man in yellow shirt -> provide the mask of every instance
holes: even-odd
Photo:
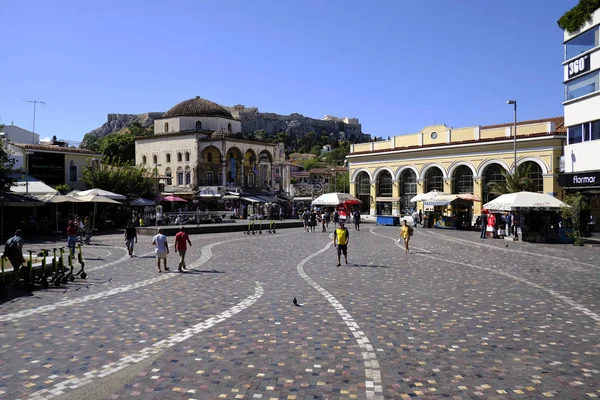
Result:
[[[347,255],[347,247],[349,240],[349,234],[348,230],[345,226],[344,222],[339,222],[339,228],[335,229],[333,241],[334,247],[337,247],[337,267],[341,266],[340,260],[342,252],[344,254],[345,264],[348,264]]]

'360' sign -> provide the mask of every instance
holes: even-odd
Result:
[[[589,55],[585,55],[574,60],[568,63],[567,68],[568,66],[568,77],[569,79],[574,77],[585,72],[589,71],[590,69]]]

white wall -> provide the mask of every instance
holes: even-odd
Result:
[[[573,125],[600,119],[600,92],[597,95],[568,104],[564,108],[565,126],[569,127]]]
[[[218,117],[174,117],[172,118],[168,118],[155,120],[154,125],[154,132],[157,134],[166,133],[164,129],[165,123],[169,123],[169,132],[191,131],[196,129],[196,122],[201,120],[202,126],[202,130],[213,131],[221,129],[228,129],[228,124],[231,124],[231,129],[232,133],[237,133],[241,132],[241,122],[236,120]]]
[[[572,79],[575,79],[599,68],[600,68],[600,49],[599,49],[589,54],[590,56],[590,71],[587,72]],[[569,63],[568,63],[564,65],[564,73],[563,80],[567,82],[568,78]]]
[[[565,172],[567,173],[596,170],[600,169],[600,163],[598,160],[598,156],[600,153],[600,140],[594,140],[565,146]]]

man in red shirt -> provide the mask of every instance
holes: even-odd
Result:
[[[177,270],[181,272],[186,269],[185,260],[185,256],[187,249],[187,244],[192,245],[188,235],[186,231],[185,227],[181,226],[180,231],[175,236],[175,253],[179,252],[180,258],[179,266]]]
[[[75,249],[77,240],[77,236],[78,228],[76,224],[73,220],[69,220],[66,232],[68,237],[67,246],[70,250],[72,254],[75,254]]]

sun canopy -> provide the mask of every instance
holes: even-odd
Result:
[[[0,197],[0,204],[4,207],[33,207],[44,206],[46,204],[32,197],[24,196],[12,193],[4,192]]]
[[[435,197],[439,194],[443,194],[443,193],[436,190],[429,191],[431,192],[419,194],[415,196],[410,199],[411,202],[416,202],[420,201],[429,200]]]
[[[31,195],[30,197],[45,203],[51,203],[55,204],[68,202],[71,203],[79,203],[84,201],[76,197],[70,196],[61,195],[61,194],[57,192],[53,194],[37,195]]]
[[[172,202],[183,202],[187,203],[187,200],[184,199],[180,197],[173,195],[167,195],[169,196],[165,196],[163,201]]]
[[[524,191],[520,192],[507,194],[502,195],[490,202],[483,205],[483,208],[492,211],[516,211],[529,209],[546,210],[558,210],[564,207],[569,207],[567,204],[552,196],[545,194]]]
[[[155,204],[156,203],[152,200],[147,199],[139,197],[130,201],[130,205],[133,206],[154,206]]]
[[[450,203],[458,198],[458,195],[452,194],[439,194],[434,197],[428,200],[423,201],[423,204],[429,206],[439,206],[446,205]]]
[[[69,193],[69,195],[84,196],[93,195],[97,195],[105,197],[110,199],[117,200],[125,200],[126,196],[116,193],[101,189],[96,188],[83,191],[74,191]]]
[[[55,189],[45,184],[44,182],[35,180],[37,181],[27,181],[29,182],[22,181],[14,182],[11,186],[9,191],[20,194],[26,194],[24,193],[40,195],[58,193]]]
[[[89,194],[90,195],[82,196],[76,196],[75,198],[83,202],[96,203],[122,204],[120,202],[104,196],[99,195]]]
[[[335,192],[333,193],[327,193],[320,196],[316,199],[312,201],[312,205],[331,206],[336,206],[343,203],[350,204],[359,204],[362,202],[353,196],[347,193],[339,193]]]

